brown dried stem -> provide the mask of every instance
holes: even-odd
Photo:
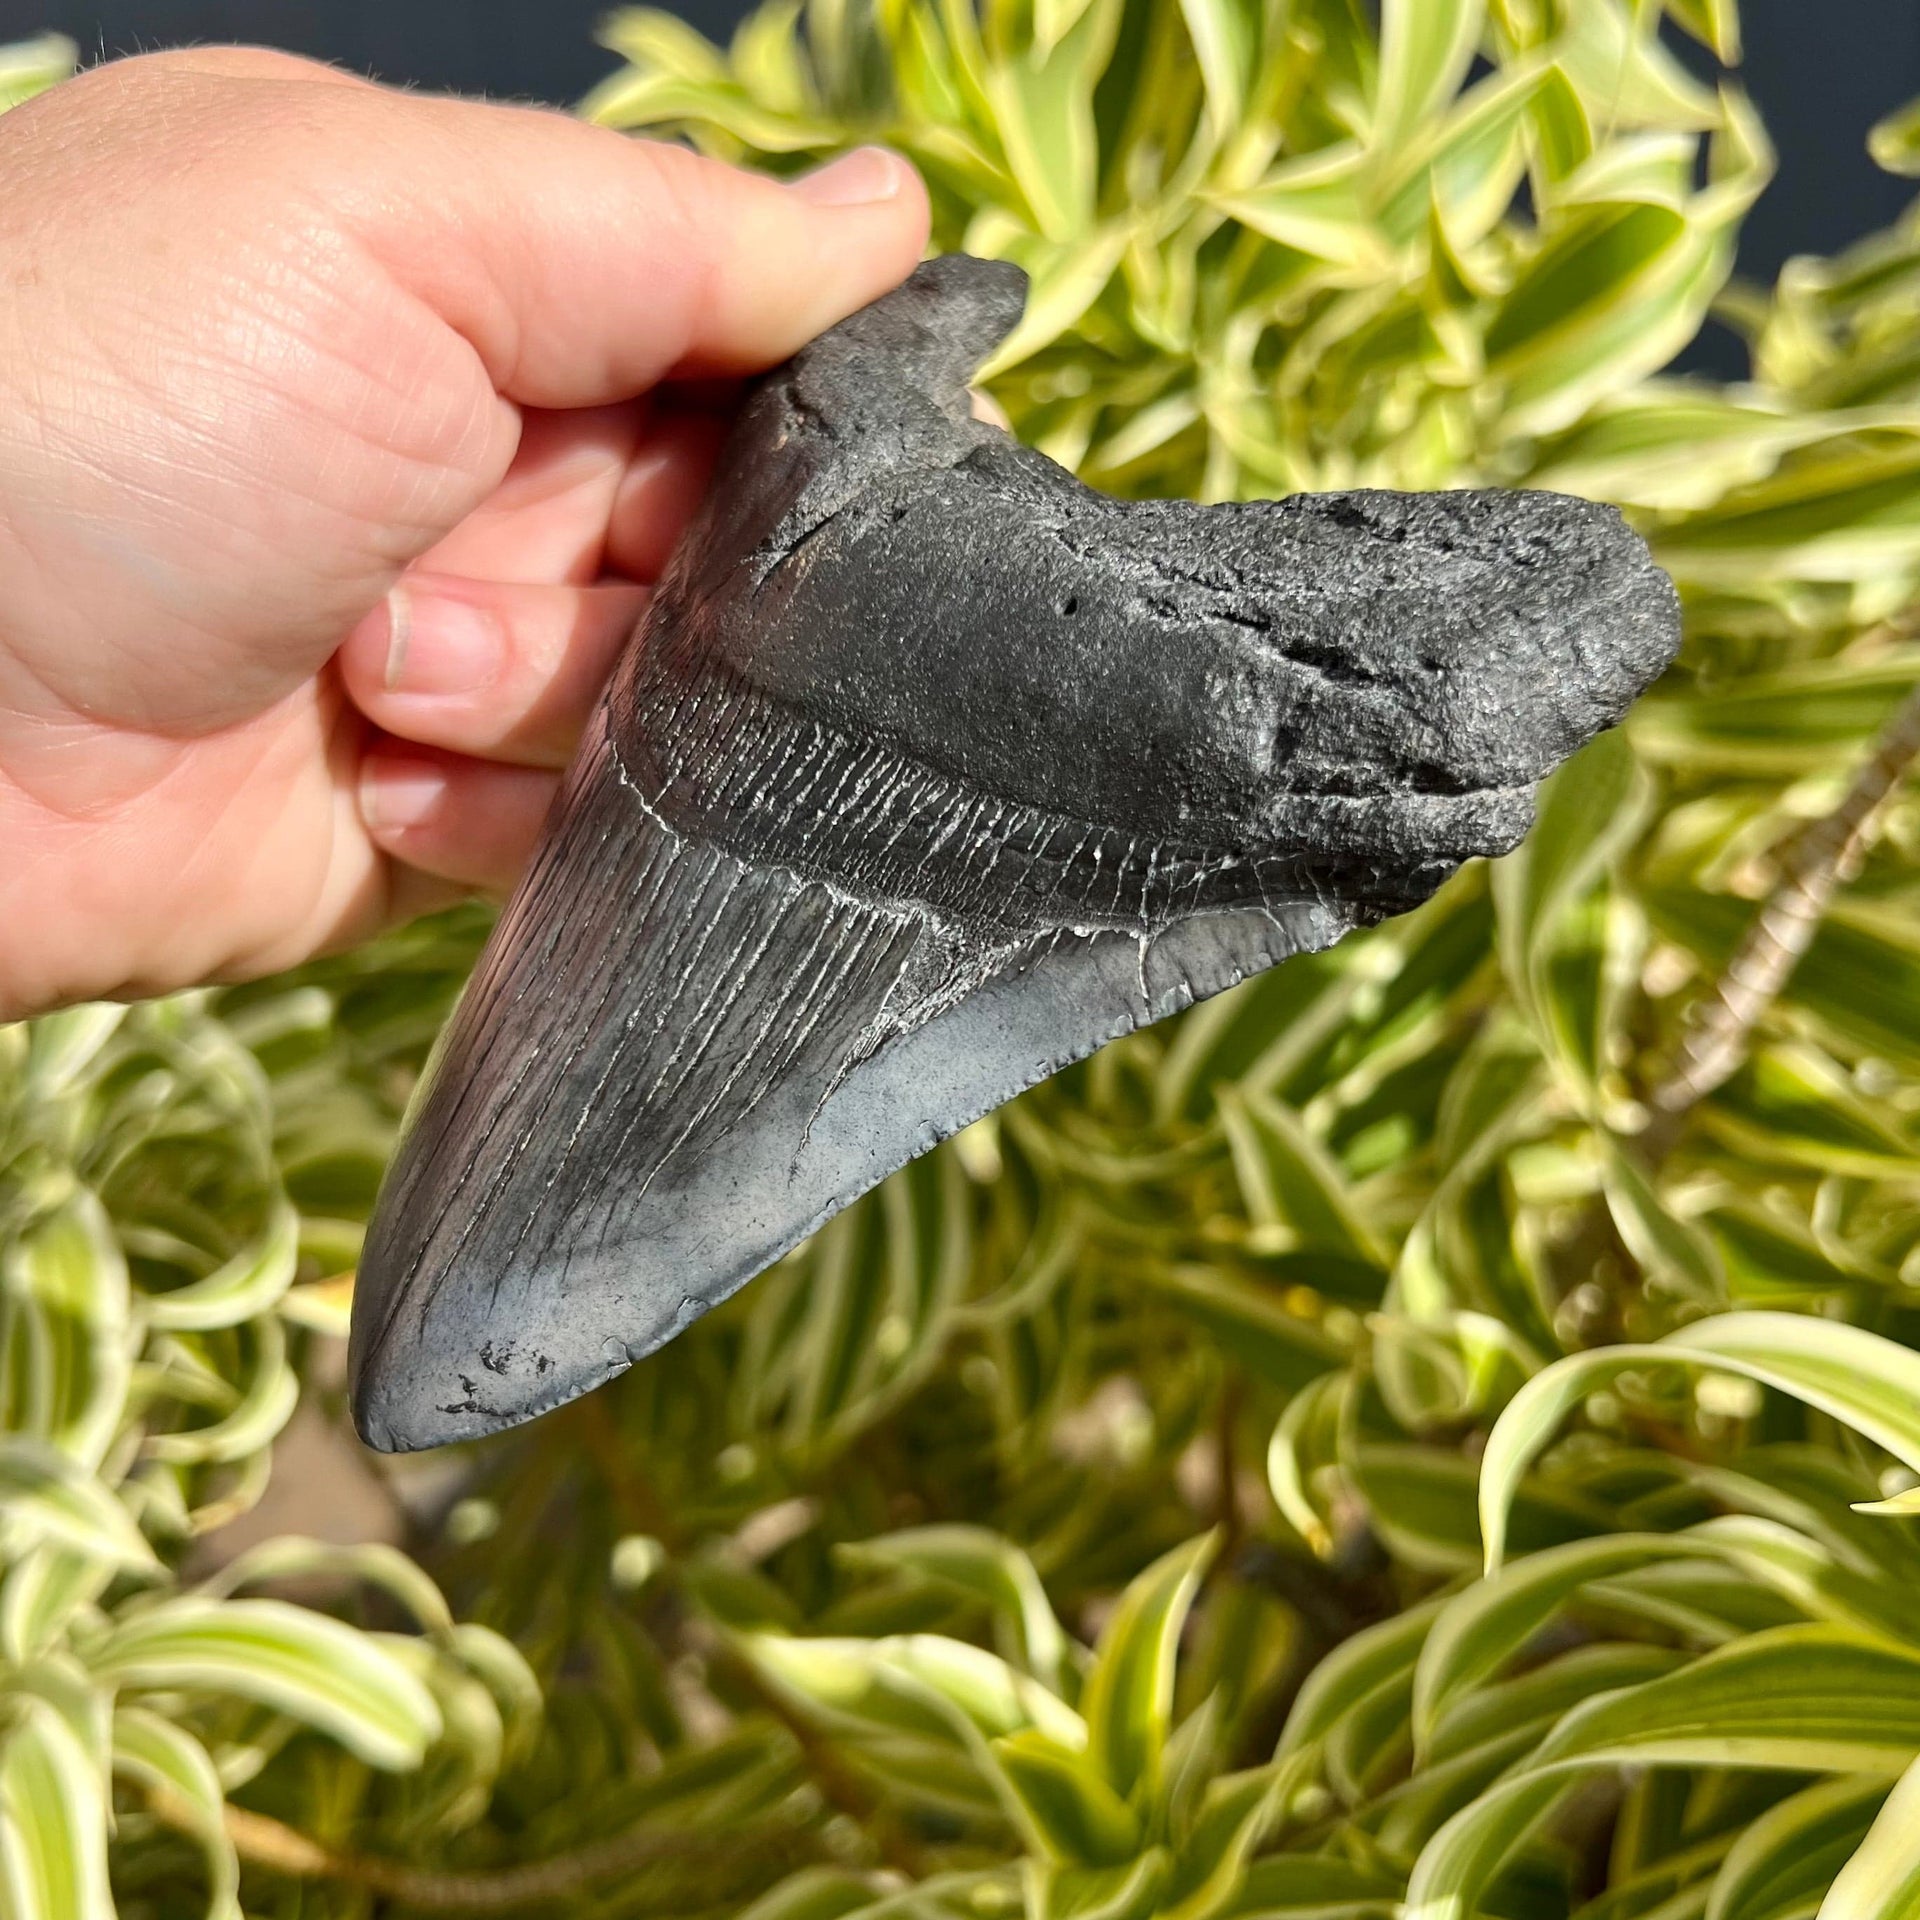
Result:
[[[1737,1070],[1747,1056],[1756,1026],[1782,992],[1814,938],[1835,894],[1859,873],[1879,810],[1920,754],[1920,689],[1914,690],[1893,715],[1836,809],[1802,829],[1786,850],[1783,875],[1692,1022],[1670,1068],[1648,1097],[1654,1116],[1639,1141],[1644,1158],[1657,1164],[1671,1147],[1686,1115]],[[1904,635],[1918,614],[1909,613],[1891,631]]]
[[[664,1832],[657,1829],[629,1830],[557,1857],[488,1871],[446,1871],[416,1868],[394,1860],[331,1849],[272,1817],[229,1805],[222,1810],[226,1833],[242,1859],[288,1878],[342,1882],[426,1912],[490,1914],[582,1893],[596,1883],[658,1862],[704,1860],[735,1862],[755,1848],[775,1849],[792,1858],[806,1851],[802,1821],[769,1822],[750,1831]],[[149,1804],[160,1821],[192,1835],[202,1830],[198,1811],[179,1795],[158,1786],[150,1791]]]

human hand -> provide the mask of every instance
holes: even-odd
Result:
[[[762,369],[904,277],[926,243],[925,194],[903,160],[867,150],[790,187],[544,112],[398,93],[285,55],[224,48],[145,57],[98,69],[0,118],[0,875],[0,1016],[271,972],[518,871],[592,701],[700,491],[723,422],[650,395],[660,381]]]

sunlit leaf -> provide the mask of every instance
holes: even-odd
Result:
[[[206,1601],[183,1597],[164,1601],[129,1618],[111,1634],[93,1656],[94,1669],[128,1690],[161,1692],[194,1688],[243,1695],[323,1731],[373,1765],[397,1770],[417,1765],[440,1730],[440,1716],[427,1690],[405,1664],[368,1637],[317,1614],[275,1600]]]
[[[97,1197],[82,1190],[0,1249],[0,1310],[12,1324],[1,1359],[8,1427],[40,1435],[89,1468],[99,1464],[123,1415],[130,1366],[131,1298],[125,1258]]]
[[[1592,1701],[1568,1714],[1524,1763],[1444,1827],[1419,1857],[1408,1889],[1408,1920],[1448,1920],[1468,1912],[1505,1860],[1558,1798],[1566,1777],[1598,1764],[1735,1765],[1798,1771],[1894,1772],[1920,1750],[1920,1656],[1824,1627],[1788,1628],[1748,1636],[1670,1675]]]
[[[1014,1629],[1019,1655],[1028,1672],[1052,1691],[1060,1691],[1066,1640],[1030,1558],[1010,1542],[981,1527],[946,1525],[912,1529],[857,1543],[843,1550],[853,1563],[904,1570],[980,1600]]]
[[[1482,0],[1383,0],[1381,50],[1373,139],[1381,148],[1390,148],[1426,121],[1442,101],[1451,97],[1465,75],[1481,30]]]
[[[1564,1603],[1588,1584],[1658,1560],[1699,1556],[1703,1547],[1684,1536],[1621,1535],[1582,1541],[1534,1554],[1473,1585],[1440,1611],[1421,1651],[1415,1674],[1414,1708],[1416,1736],[1425,1743],[1455,1697],[1490,1676],[1538,1634]]]
[[[21,1435],[0,1436],[0,1544],[10,1560],[43,1543],[55,1543],[120,1570],[158,1570],[157,1558],[125,1507],[72,1457],[47,1444]]]
[[[1735,1840],[1713,1880],[1704,1920],[1775,1920],[1794,1911],[1809,1911],[1838,1868],[1851,1856],[1887,1794],[1886,1780],[1843,1777],[1824,1781],[1791,1796],[1761,1816]]]
[[[0,112],[12,107],[66,78],[76,66],[79,52],[73,42],[63,35],[51,33],[0,48]]]
[[[1819,1909],[1819,1920],[1911,1920],[1920,1913],[1920,1763],[1915,1764],[1895,1787],[1879,1811],[1861,1846],[1840,1870]]]
[[[0,1737],[0,1887],[4,1887],[9,1920],[114,1920],[107,1871],[105,1786],[102,1767],[63,1714],[46,1700],[30,1696],[13,1702],[10,1723]]]
[[[1867,138],[1868,149],[1876,163],[1889,172],[1910,177],[1920,173],[1920,102],[1910,102],[1877,121],[1869,131]]]
[[[204,1747],[187,1732],[158,1715],[140,1708],[122,1707],[113,1721],[113,1768],[163,1797],[169,1810],[189,1818],[205,1852],[209,1880],[206,1920],[240,1920],[238,1855],[224,1823],[224,1793],[220,1779]]]
[[[1489,1568],[1500,1565],[1509,1506],[1520,1475],[1582,1399],[1622,1373],[1651,1365],[1711,1366],[1781,1390],[1837,1418],[1920,1472],[1920,1354],[1863,1329],[1819,1319],[1761,1311],[1723,1315],[1681,1326],[1655,1344],[1621,1345],[1565,1357],[1530,1381],[1505,1409],[1487,1444],[1481,1468],[1481,1515]]]
[[[1112,1788],[1123,1797],[1150,1788],[1158,1772],[1172,1713],[1175,1658],[1180,1630],[1216,1543],[1212,1536],[1202,1536],[1160,1558],[1125,1590],[1101,1635],[1082,1695],[1089,1752]]]
[[[869,1640],[760,1634],[748,1640],[754,1658],[772,1678],[802,1698],[836,1714],[944,1742],[964,1740],[967,1727],[995,1739],[1033,1728],[1069,1750],[1086,1746],[1086,1722],[1049,1691],[985,1651],[940,1635],[920,1634]]]
[[[1008,1735],[994,1742],[994,1755],[1023,1818],[1045,1854],[1055,1861],[1086,1866],[1117,1866],[1134,1860],[1141,1838],[1138,1818],[1085,1754],[1061,1747],[1035,1731]]]
[[[1218,211],[1268,239],[1343,268],[1378,271],[1386,259],[1386,241],[1368,222],[1365,198],[1367,155],[1357,144],[1283,162],[1252,188],[1219,196]]]

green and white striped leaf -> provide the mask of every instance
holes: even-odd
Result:
[[[1810,1913],[1842,1864],[1851,1857],[1885,1799],[1888,1783],[1882,1778],[1842,1778],[1824,1780],[1784,1800],[1757,1819],[1734,1841],[1711,1884],[1704,1920],[1782,1920],[1791,1913]]]
[[[1920,1354],[1859,1327],[1803,1316],[1751,1311],[1719,1316],[1680,1327],[1657,1343],[1614,1346],[1566,1357],[1530,1380],[1505,1408],[1488,1441],[1481,1468],[1481,1519],[1489,1569],[1501,1565],[1509,1508],[1521,1477],[1570,1413],[1590,1394],[1623,1373],[1653,1365],[1706,1367],[1736,1374],[1787,1393],[1836,1418],[1920,1472]]]
[[[1466,1920],[1502,1865],[1559,1798],[1570,1776],[1598,1765],[1691,1765],[1892,1774],[1920,1754],[1920,1655],[1822,1626],[1752,1634],[1668,1676],[1592,1700],[1568,1715],[1526,1761],[1442,1828],[1416,1862],[1407,1897],[1407,1920]]]
[[[1455,94],[1465,76],[1478,42],[1485,0],[1383,0],[1380,67],[1372,134],[1375,146],[1387,152],[1406,139]]]
[[[94,1671],[129,1692],[197,1690],[250,1698],[330,1736],[370,1765],[396,1771],[417,1767],[441,1732],[440,1715],[430,1693],[407,1665],[373,1638],[328,1618],[280,1601],[252,1599],[219,1602],[181,1596],[134,1614],[112,1632],[91,1658]]]
[[[1703,1557],[1711,1549],[1688,1536],[1621,1534],[1576,1542],[1535,1553],[1475,1583],[1441,1609],[1421,1650],[1414,1678],[1415,1737],[1424,1745],[1431,1738],[1442,1715],[1459,1696],[1498,1673],[1583,1587],[1662,1560]]]
[[[1862,1844],[1840,1872],[1819,1909],[1818,1920],[1913,1920],[1920,1915],[1920,1763],[1915,1764],[1892,1790]]]
[[[223,1785],[205,1748],[187,1732],[152,1711],[124,1706],[114,1715],[113,1732],[113,1768],[163,1799],[166,1818],[190,1820],[206,1857],[209,1884],[206,1920],[241,1920],[238,1855],[225,1826]]]
[[[47,1700],[29,1695],[10,1701],[9,1721],[0,1737],[0,1878],[8,1920],[115,1920],[107,1869],[107,1809],[103,1768],[65,1716]]]
[[[14,1561],[39,1544],[56,1544],[115,1569],[157,1572],[159,1562],[129,1512],[113,1493],[72,1457],[41,1441],[22,1435],[0,1435],[0,1554]]]
[[[1208,1534],[1168,1553],[1128,1585],[1101,1635],[1083,1688],[1081,1706],[1087,1727],[1088,1751],[1108,1783],[1122,1798],[1155,1791],[1172,1715],[1175,1659],[1180,1631],[1218,1541]]]
[[[105,1211],[93,1193],[77,1188],[68,1199],[0,1247],[0,1310],[7,1332],[0,1351],[0,1406],[7,1430],[39,1435],[87,1467],[99,1466],[122,1420],[131,1364],[131,1291],[126,1261]]]
[[[70,76],[79,59],[76,45],[64,35],[49,33],[33,39],[0,46],[0,113]]]
[[[960,1524],[912,1529],[849,1545],[841,1552],[852,1564],[902,1570],[980,1601],[1013,1630],[1019,1658],[1029,1673],[1050,1691],[1061,1692],[1067,1641],[1029,1557],[1011,1543],[986,1529]]]
[[[159,1330],[201,1331],[233,1326],[266,1313],[279,1303],[293,1279],[298,1261],[300,1221],[297,1210],[280,1198],[261,1237],[203,1280],[150,1298],[146,1305],[147,1324]]]
[[[994,1740],[992,1752],[1020,1821],[1043,1857],[1057,1864],[1087,1867],[1118,1867],[1133,1861],[1141,1848],[1141,1821],[1084,1752],[1066,1748],[1031,1729]]]
[[[942,1636],[922,1633],[875,1639],[800,1637],[763,1633],[743,1637],[743,1646],[768,1677],[801,1701],[841,1718],[950,1745],[968,1746],[975,1735],[996,1738],[1035,1729],[1070,1751],[1086,1746],[1087,1728],[1081,1717],[1038,1683],[982,1649]]]

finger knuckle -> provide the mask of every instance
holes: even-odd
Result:
[[[656,259],[672,265],[691,335],[698,335],[717,303],[721,276],[721,249],[715,245],[715,234],[725,230],[722,184],[730,169],[684,147],[661,141],[635,141],[633,145],[650,176],[649,223],[654,232]]]

